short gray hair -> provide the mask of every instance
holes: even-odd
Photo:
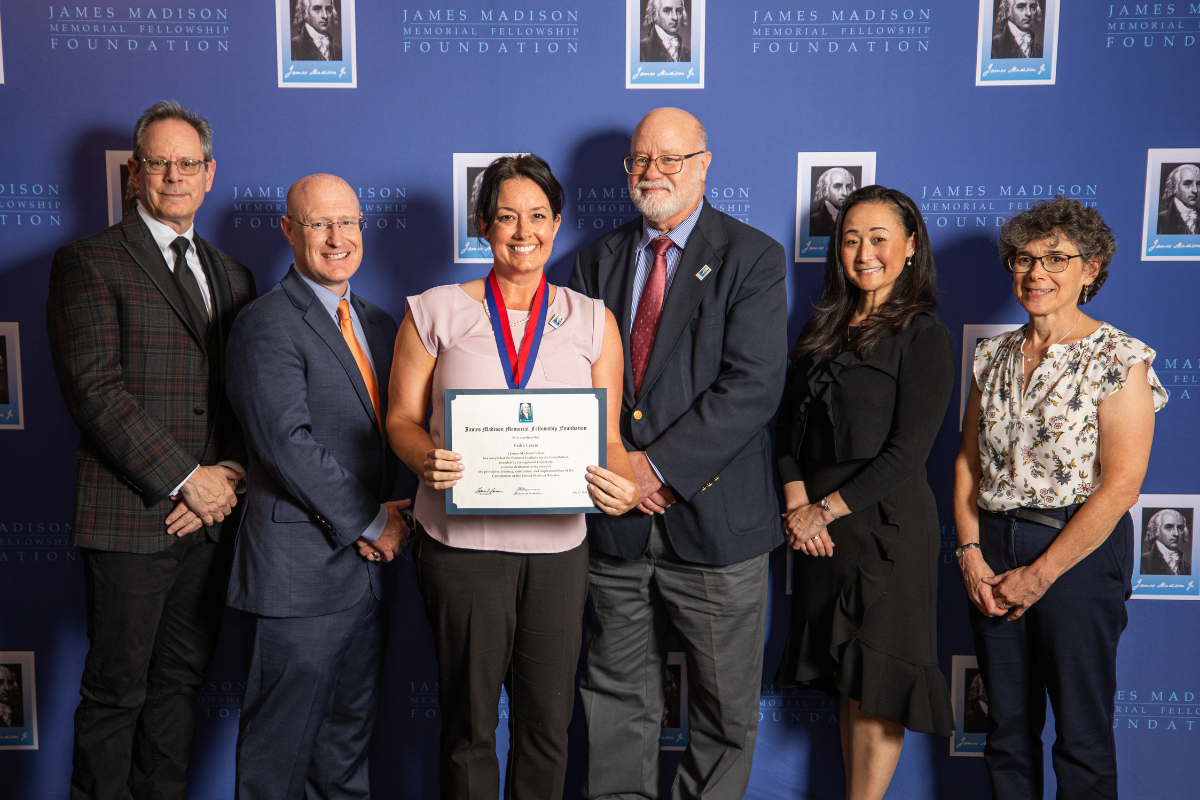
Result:
[[[292,21],[293,25],[302,31],[313,0],[297,0]],[[340,24],[340,19],[338,14],[337,5],[332,6],[332,13],[330,19],[331,23],[336,26]]]
[[[1167,179],[1164,183],[1160,203],[1159,212],[1167,210],[1171,203],[1182,179],[1182,174],[1185,169],[1195,170],[1200,178],[1200,165],[1187,163],[1178,166],[1169,174]]]
[[[192,126],[198,134],[205,161],[212,161],[212,129],[207,119],[184,107],[176,101],[159,101],[146,110],[137,121],[133,134],[133,151],[135,159],[141,157],[141,147],[146,130],[155,122],[166,120],[179,120]]]
[[[1000,228],[1000,255],[1002,263],[1007,264],[1019,250],[1032,242],[1047,239],[1055,246],[1063,239],[1070,241],[1078,248],[1085,262],[1095,258],[1100,260],[1099,269],[1092,283],[1081,290],[1079,304],[1083,304],[1093,299],[1106,280],[1109,267],[1117,250],[1117,243],[1112,231],[1095,208],[1087,206],[1075,199],[1056,195],[1054,200],[1039,200],[1026,210],[1018,212],[1007,218]]]

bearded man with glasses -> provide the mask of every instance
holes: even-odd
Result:
[[[657,797],[668,625],[680,632],[687,658],[689,742],[675,779],[673,798],[740,799],[746,790],[757,732],[767,597],[767,554],[783,541],[767,425],[781,398],[787,362],[785,259],[782,246],[763,233],[713,208],[704,199],[705,177],[712,158],[703,125],[680,109],[662,108],[649,113],[636,128],[625,164],[630,196],[642,216],[594,242],[578,254],[569,287],[604,302],[617,318],[626,352],[620,432],[641,489],[641,504],[621,516],[590,515],[589,648],[581,689],[589,727],[590,759],[584,797]]]
[[[70,798],[128,798],[132,758],[133,798],[184,798],[197,692],[216,646],[238,517],[235,487],[244,476],[245,448],[241,432],[225,394],[224,365],[229,330],[240,309],[256,296],[252,273],[195,233],[192,220],[213,184],[212,130],[205,119],[174,102],[159,102],[146,111],[135,125],[129,169],[138,204],[115,226],[59,249],[51,266],[47,321],[52,358],[66,406],[82,433],[75,455],[79,462],[71,543],[81,548],[89,649],[85,663],[76,715]]]

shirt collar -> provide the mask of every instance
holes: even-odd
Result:
[[[685,249],[687,241],[696,225],[701,212],[705,204],[703,198],[693,212],[675,228],[665,234],[681,250]],[[653,239],[663,235],[650,225],[643,216],[643,235],[637,248],[639,252],[645,249]]]
[[[168,252],[174,240],[180,236],[187,238],[193,249],[195,248],[194,235],[194,224],[190,226],[183,234],[179,234],[169,226],[159,220],[152,217],[139,200],[137,204],[138,213],[146,224],[159,249],[164,252]]]
[[[1179,558],[1179,554],[1177,551],[1173,551],[1164,546],[1160,540],[1156,540],[1156,545],[1160,553],[1163,557],[1167,564],[1176,569]]]
[[[655,29],[662,43],[666,46],[673,56],[678,56],[677,49],[679,45],[680,41],[678,37],[668,33],[660,26],[656,22]]]
[[[305,26],[310,36],[318,46],[320,46],[328,43],[329,38],[326,34],[322,34],[312,27],[310,23],[306,22]]]
[[[345,296],[339,296],[331,290],[306,276],[297,268],[297,273],[302,279],[313,291],[315,296],[332,316],[336,319],[338,306],[343,299],[349,302],[353,298],[348,283]]]
[[[1185,220],[1189,221],[1194,226],[1197,213],[1196,209],[1189,208],[1180,201],[1177,196],[1174,200],[1175,205]]]
[[[1008,23],[1010,31],[1023,49],[1027,51],[1032,38],[1032,34],[1020,30],[1010,19]]]

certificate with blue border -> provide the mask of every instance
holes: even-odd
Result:
[[[461,453],[464,472],[456,485],[446,490],[446,514],[557,514],[598,513],[587,487],[586,468],[592,465],[607,467],[607,389],[534,389],[488,390],[445,390],[445,449]]]

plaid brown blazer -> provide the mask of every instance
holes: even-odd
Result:
[[[206,331],[196,327],[182,292],[136,208],[117,225],[58,249],[52,262],[47,310],[47,324],[54,367],[67,408],[82,432],[75,455],[79,462],[71,544],[108,551],[151,553],[168,548],[175,539],[166,533],[165,519],[175,505],[168,495],[198,464],[211,465],[225,459],[247,463],[241,431],[224,392],[223,363],[229,331],[236,313],[257,294],[249,270],[197,236],[195,242],[210,285],[215,317]],[[207,529],[213,540],[220,537],[220,524]]]

